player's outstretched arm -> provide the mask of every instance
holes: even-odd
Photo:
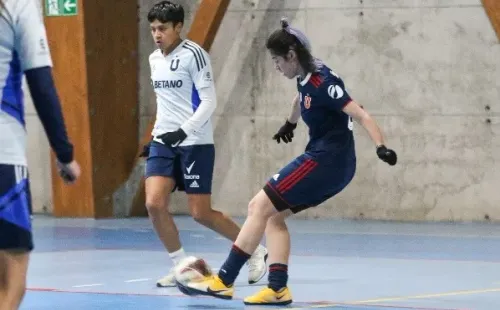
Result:
[[[343,109],[343,111],[363,126],[376,146],[377,150],[377,154],[380,159],[387,163],[391,165],[395,165],[397,161],[397,155],[393,150],[389,149],[385,146],[384,138],[382,133],[379,127],[376,122],[371,116],[370,114],[354,101],[350,101]]]

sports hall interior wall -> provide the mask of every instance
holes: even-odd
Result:
[[[276,72],[265,48],[266,37],[279,26],[280,16],[287,16],[293,25],[304,30],[312,42],[314,55],[322,59],[343,78],[352,97],[373,114],[386,135],[388,144],[398,152],[399,164],[392,168],[377,159],[374,147],[360,125],[355,126],[358,163],[357,174],[350,186],[342,193],[326,203],[299,216],[310,218],[358,218],[392,220],[465,221],[499,220],[500,150],[499,128],[500,76],[500,52],[499,41],[480,0],[451,0],[441,1],[383,0],[343,1],[319,0],[232,0],[210,51],[217,88],[218,107],[213,118],[215,130],[216,162],[213,189],[213,206],[236,216],[246,215],[248,201],[276,171],[304,149],[308,134],[304,125],[300,123],[293,144],[277,145],[271,138],[288,113],[288,106],[296,90],[294,80],[287,80]],[[28,103],[29,159],[35,212],[52,212],[52,201],[48,143],[31,103]],[[154,96],[149,83],[148,55],[155,47],[150,37],[146,15],[148,9],[156,1],[139,0],[139,93],[140,137],[155,110]],[[115,215],[125,215],[143,167],[137,167],[128,183],[117,189],[115,199]],[[174,213],[187,213],[185,196],[174,194],[171,209]],[[187,9],[186,33],[199,1],[180,1]]]

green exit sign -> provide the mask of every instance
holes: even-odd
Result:
[[[45,16],[72,16],[77,15],[78,11],[78,5],[77,0],[45,0]]]

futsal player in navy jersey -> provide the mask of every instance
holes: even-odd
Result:
[[[353,131],[353,119],[363,126],[374,143],[377,156],[390,165],[395,165],[397,161],[396,153],[384,145],[384,138],[374,119],[352,99],[346,90],[342,79],[323,63],[312,56],[309,41],[302,32],[289,26],[286,20],[282,19],[282,27],[271,34],[266,45],[275,63],[277,70],[290,79],[296,78],[298,93],[293,101],[291,112],[285,123],[273,137],[278,142],[291,142],[300,116],[309,129],[309,141],[304,152],[271,177],[262,190],[250,201],[246,220],[226,260],[217,274],[200,281],[179,285],[179,289],[189,295],[202,294],[224,299],[231,299],[234,293],[234,282],[240,270],[257,246],[265,232],[269,256],[269,265],[268,286],[243,300],[246,305],[283,305],[292,303],[292,295],[287,286],[290,249],[290,237],[285,221],[288,216],[318,205],[342,191],[353,179],[356,169],[356,158]]]

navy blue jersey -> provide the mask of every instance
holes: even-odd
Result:
[[[321,64],[316,72],[308,74],[304,79],[298,81],[297,87],[300,94],[301,116],[308,127],[310,140],[305,151],[318,155],[324,155],[334,157],[338,159],[342,158],[347,160],[355,158],[353,130],[353,123],[351,118],[341,110],[352,100],[345,89],[342,79],[338,76],[326,66]]]

